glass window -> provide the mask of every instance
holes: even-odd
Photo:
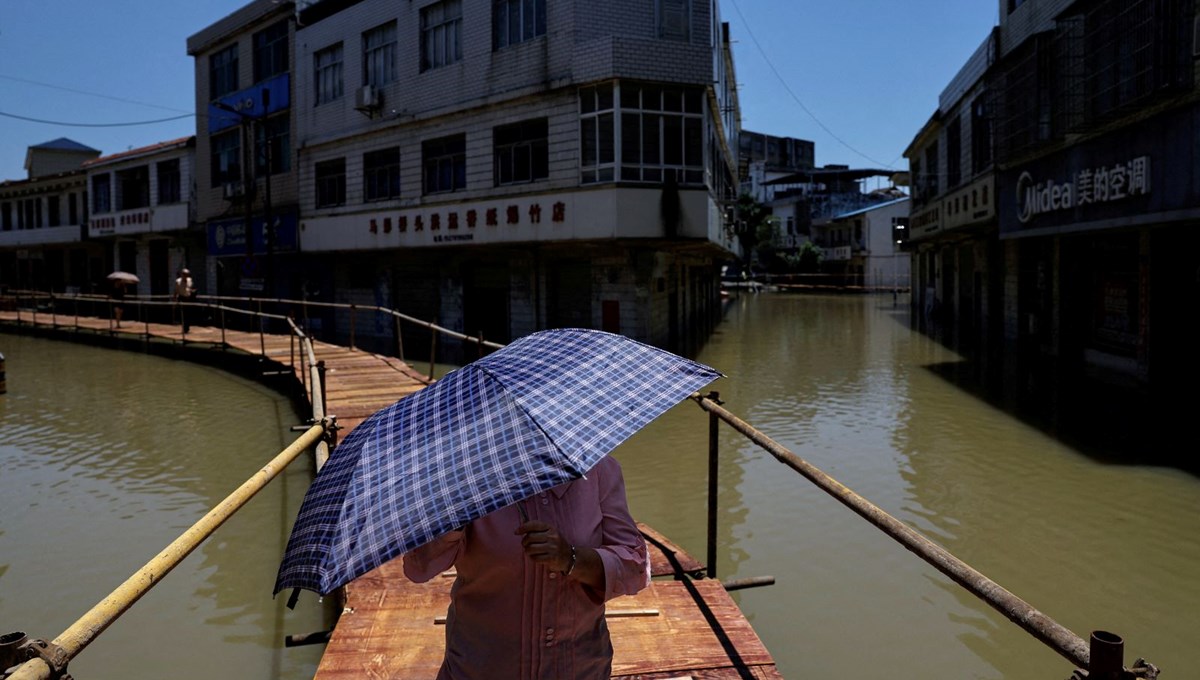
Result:
[[[666,172],[675,172],[674,179],[682,184],[701,184],[704,180],[704,116],[697,102],[699,98],[696,90],[662,88],[622,82],[619,87],[621,106],[621,181],[662,183],[667,177]]]
[[[268,159],[270,164],[270,173],[275,174],[290,171],[290,121],[287,112],[269,118],[264,122],[260,122],[255,125],[257,156],[255,162],[255,174],[259,176],[266,174]]]
[[[92,212],[97,214],[110,212],[112,210],[111,195],[111,175],[107,173],[93,176],[92,185],[92,192],[94,203]]]
[[[615,172],[614,105],[613,85],[608,84],[582,88],[580,94],[581,182],[588,183],[613,181]]]
[[[141,166],[117,172],[118,204],[118,210],[127,210],[148,207],[150,203],[149,182],[149,166]]]
[[[211,187],[217,187],[226,183],[238,181],[241,177],[240,165],[241,149],[240,129],[233,129],[220,134],[212,135],[210,139],[210,149]]]
[[[461,60],[461,33],[462,15],[461,0],[443,0],[421,10],[421,71],[452,64]]]
[[[548,167],[548,120],[543,118],[493,128],[494,156],[494,181],[496,186],[525,183],[547,178],[549,174]]]
[[[465,133],[422,142],[423,190],[426,194],[449,192],[465,188]]]
[[[54,227],[61,226],[61,198],[57,195],[51,195],[47,197],[47,218],[49,227]]]
[[[214,53],[209,58],[209,78],[210,100],[214,100],[238,90],[238,45],[235,43],[224,49]]]
[[[657,30],[659,38],[674,40],[688,41],[690,36],[689,26],[690,22],[690,0],[656,0]]]
[[[182,200],[181,185],[180,162],[177,158],[160,162],[156,164],[158,191],[158,204],[178,203]]]
[[[315,163],[316,195],[316,207],[322,207],[339,206],[345,204],[345,158],[340,158]]]
[[[364,85],[381,86],[396,80],[396,22],[389,22],[363,34],[364,58]]]
[[[493,48],[497,49],[533,39],[546,34],[546,0],[493,0]]]
[[[364,201],[372,201],[389,199],[400,197],[400,155],[398,146],[365,153],[363,157],[364,177]]]
[[[344,95],[343,74],[343,44],[339,43],[314,53],[314,74],[316,98],[316,104],[320,105],[340,98]]]
[[[284,20],[253,35],[254,62],[254,81],[259,82],[271,77],[288,71],[288,22]]]

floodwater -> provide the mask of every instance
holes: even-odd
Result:
[[[1126,664],[1141,655],[1161,667],[1164,678],[1196,678],[1200,660],[1200,478],[1176,469],[1114,464],[1063,444],[946,380],[960,356],[909,329],[903,297],[896,309],[890,297],[826,297],[759,294],[732,299],[725,320],[696,358],[727,374],[714,384],[727,408],[1074,631],[1109,630],[1126,638]],[[0,634],[18,629],[50,640],[86,611],[295,438],[288,428],[299,420],[285,399],[251,382],[215,370],[151,356],[0,334],[0,351],[7,357],[8,394],[0,397],[0,420],[7,434],[0,449]],[[777,584],[733,594],[788,678],[1067,678],[1070,664],[765,452],[722,425],[717,573],[721,579],[773,575]],[[79,678],[311,678],[322,647],[282,648],[283,636],[327,628],[326,611],[309,593],[291,613],[269,595],[289,528],[312,472],[307,461],[295,464],[71,663]],[[704,560],[706,554],[707,414],[684,402],[619,448],[633,513]]]
[[[6,358],[8,392],[0,401],[0,567],[0,634],[17,631],[48,640],[56,637],[261,468],[296,437],[288,428],[300,421],[287,399],[250,381],[211,368],[139,353],[95,348],[71,343],[0,334],[0,350]],[[289,527],[313,473],[308,457],[300,458],[80,653],[69,665],[75,678],[281,678],[312,678],[322,647],[283,648],[284,636],[327,629],[325,614],[313,596],[302,597],[294,613],[285,610],[286,592],[272,600],[271,590]]]
[[[1091,630],[1108,630],[1124,637],[1127,666],[1139,655],[1162,668],[1162,679],[1200,676],[1200,478],[1175,469],[1111,464],[1067,446],[945,380],[960,356],[910,329],[903,296],[895,309],[891,297],[826,297],[763,294],[735,297],[718,332],[696,357],[728,376],[714,383],[728,409],[1087,640]],[[1073,669],[1070,663],[724,424],[720,436],[718,575],[721,579],[773,575],[776,585],[733,593],[787,678],[1067,678]],[[685,402],[625,444],[616,454],[625,471],[632,511],[704,561],[706,554],[707,413]]]

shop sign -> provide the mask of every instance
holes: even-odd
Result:
[[[1151,191],[1151,156],[1143,155],[1124,162],[1079,170],[1064,180],[1052,178],[1043,179],[1036,177],[1029,171],[1022,172],[1016,183],[1017,216],[1020,223],[1027,224],[1036,216],[1093,204],[1104,204],[1138,196],[1148,195]]]
[[[474,240],[473,231],[480,227],[499,228],[518,226],[522,224],[540,224],[547,216],[552,223],[563,223],[566,219],[566,204],[559,200],[545,207],[538,201],[524,206],[510,204],[501,206],[485,206],[441,211],[399,212],[393,216],[371,217],[365,225],[370,234],[390,234],[394,230],[399,233],[416,232],[429,232],[434,243],[470,242]]]

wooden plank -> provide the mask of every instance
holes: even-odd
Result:
[[[704,570],[705,566],[680,547],[660,533],[647,525],[638,521],[637,525],[647,543],[651,564],[651,576],[678,576],[684,574],[696,575]]]

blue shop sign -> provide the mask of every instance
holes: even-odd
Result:
[[[245,89],[220,98],[216,101],[233,109],[235,113],[216,106],[216,102],[209,104],[207,108],[208,122],[208,132],[211,134],[241,124],[243,117],[255,119],[287,109],[290,105],[290,73],[284,73]],[[264,106],[263,92],[268,92],[268,104]]]
[[[225,256],[254,254],[261,255],[267,253],[267,242],[263,230],[264,221],[262,216],[254,216],[251,222],[251,250],[247,249],[244,218],[236,218],[209,222],[207,231],[208,256]],[[273,216],[275,238],[272,250],[277,253],[297,252],[298,248],[298,221],[295,214],[287,213]]]

